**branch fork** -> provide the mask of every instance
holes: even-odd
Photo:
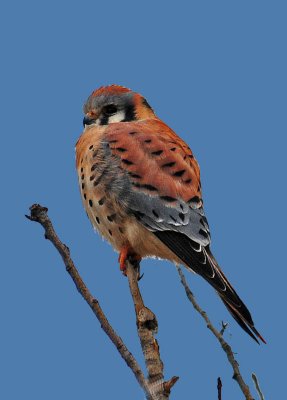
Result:
[[[29,220],[40,223],[44,229],[45,238],[51,242],[60,254],[66,267],[68,273],[74,282],[77,289],[87,303],[90,307],[100,323],[102,328],[117,349],[119,353],[133,373],[140,386],[144,390],[147,400],[168,400],[170,395],[171,390],[179,378],[176,375],[167,381],[164,380],[163,370],[164,366],[160,356],[159,346],[155,336],[158,330],[158,323],[155,314],[148,308],[144,304],[138,284],[142,276],[140,276],[140,266],[138,262],[126,261],[126,275],[128,279],[129,286],[135,309],[137,330],[148,374],[146,379],[138,363],[123,341],[118,335],[113,328],[106,317],[99,303],[98,299],[94,298],[80,276],[71,258],[69,248],[60,240],[55,231],[51,221],[48,216],[48,209],[38,204],[35,204],[30,207],[30,215],[25,215]],[[188,298],[197,312],[200,314],[205,321],[207,326],[219,342],[233,370],[233,378],[238,384],[246,400],[254,400],[249,388],[243,379],[239,369],[239,365],[229,344],[224,340],[223,334],[228,324],[222,323],[221,331],[215,329],[204,310],[202,310],[196,301],[193,294],[188,286],[180,267],[177,267],[180,279]],[[265,399],[260,389],[256,376],[254,374],[253,379],[261,399]],[[221,399],[221,391],[222,385],[219,377],[217,386],[218,392],[218,398]]]
[[[30,215],[25,215],[29,220],[40,223],[44,229],[44,235],[54,246],[62,257],[67,271],[74,282],[77,289],[84,299],[88,304],[99,321],[102,328],[117,349],[119,353],[133,373],[140,386],[144,390],[147,400],[168,400],[172,386],[178,381],[178,377],[174,377],[164,383],[163,364],[160,357],[159,346],[154,336],[157,332],[158,326],[157,320],[153,312],[145,306],[139,289],[138,282],[140,277],[139,272],[139,265],[133,265],[127,260],[127,274],[129,285],[135,308],[137,328],[148,373],[148,378],[146,379],[138,363],[123,341],[111,326],[100,305],[98,299],[94,298],[80,276],[73,261],[70,256],[70,250],[58,237],[48,216],[48,208],[35,203],[30,208]]]

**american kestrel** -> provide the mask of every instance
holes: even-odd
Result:
[[[258,342],[256,336],[265,342],[255,327],[250,313],[227,279],[218,265],[210,250],[210,232],[208,223],[204,213],[201,191],[199,166],[189,147],[176,133],[157,117],[149,104],[144,97],[122,86],[110,85],[93,91],[84,106],[84,130],[76,145],[76,162],[80,188],[84,206],[93,225],[102,236],[108,240],[119,254],[120,267],[124,271],[126,258],[131,257],[136,258],[155,257],[181,264],[201,276],[214,287],[228,310],[243,329]]]

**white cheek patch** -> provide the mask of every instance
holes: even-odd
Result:
[[[123,121],[125,118],[125,113],[124,111],[120,111],[115,114],[109,117],[109,118],[108,122],[110,123],[114,123]]]

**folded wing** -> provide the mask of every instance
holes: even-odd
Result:
[[[232,315],[239,324],[253,339],[257,341],[256,336],[265,342],[256,329],[249,311],[237,294],[219,267],[210,250],[210,233],[208,223],[204,213],[201,195],[200,174],[199,167],[189,147],[166,125],[158,119],[133,122],[127,124],[113,124],[112,128],[108,128],[106,136],[107,144],[113,155],[120,159],[121,167],[126,173],[129,181],[129,193],[124,195],[124,200],[127,211],[135,215],[139,221],[173,252],[188,267],[201,276],[214,287]]]

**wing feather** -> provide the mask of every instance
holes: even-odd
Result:
[[[113,155],[119,157],[122,169],[127,173],[130,183],[130,193],[128,207],[129,211],[135,213],[140,221],[151,231],[158,231],[171,230],[182,233],[203,245],[210,244],[210,234],[208,224],[204,214],[201,196],[200,174],[198,165],[189,148],[168,126],[158,119],[152,119],[126,124],[120,123],[112,125],[107,131],[105,138]]]

